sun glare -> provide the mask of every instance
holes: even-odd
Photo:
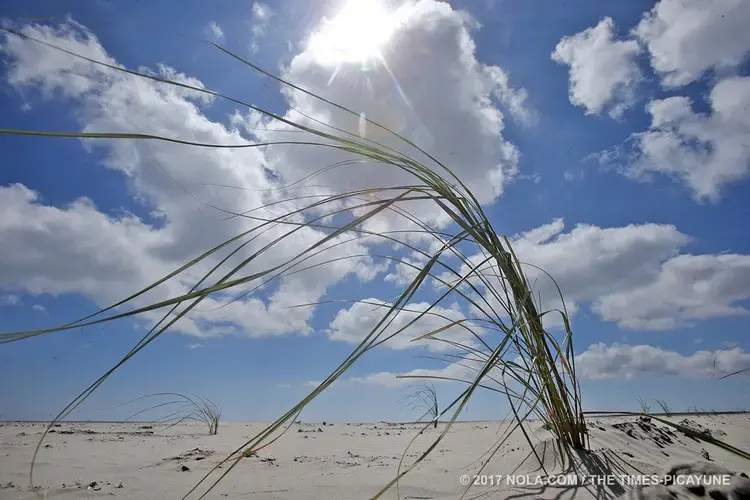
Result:
[[[348,0],[337,14],[331,19],[325,19],[321,28],[310,40],[310,48],[322,62],[333,64],[352,62],[365,63],[370,60],[382,58],[380,51],[391,35],[395,27],[393,18],[378,0]]]

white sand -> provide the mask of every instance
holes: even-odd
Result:
[[[29,489],[28,471],[33,452],[46,423],[0,423],[0,499],[60,498],[65,499],[116,497],[138,499],[181,499],[200,478],[237,446],[263,428],[262,424],[224,423],[216,436],[207,436],[203,427],[195,424],[141,429],[142,424],[64,423],[46,438],[35,469],[36,494]],[[395,476],[400,457],[418,428],[412,425],[390,424],[302,424],[295,424],[285,436],[255,457],[243,459],[207,498],[278,499],[368,499]],[[706,449],[711,460],[734,471],[750,472],[750,463],[709,444],[697,442],[679,432],[667,433],[663,424],[640,427],[634,417],[588,418],[592,453],[575,457],[573,463],[556,452],[550,434],[537,422],[528,423],[537,449],[550,475],[569,473],[597,476],[593,484],[559,487],[539,485],[520,487],[508,485],[506,477],[512,475],[534,481],[542,473],[520,432],[514,433],[484,471],[487,483],[500,481],[500,485],[474,485],[466,498],[607,498],[620,495],[626,488],[605,484],[618,476],[663,474],[672,464],[702,460],[701,450]],[[498,440],[498,431],[507,427],[498,422],[457,423],[429,457],[400,482],[401,499],[425,499],[458,498],[464,490],[459,476],[477,474],[477,459]],[[671,417],[676,423],[685,418],[710,430],[714,436],[744,450],[750,450],[750,415],[735,415]],[[424,433],[406,456],[409,462],[438,436],[441,426]],[[383,498],[396,498],[395,488]]]

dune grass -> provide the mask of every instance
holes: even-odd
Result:
[[[650,413],[651,406],[646,401],[639,397],[636,398],[642,413],[648,414],[649,413]]]
[[[433,422],[435,428],[437,428],[440,413],[437,393],[434,386],[431,382],[415,385],[413,391],[404,398],[402,402],[406,403],[409,409],[413,411],[421,412],[420,416],[416,422],[422,421],[425,417],[429,417],[429,421]]]
[[[391,143],[377,142],[309,117],[313,125],[294,121],[219,92],[97,61],[29,37],[7,27],[3,30],[99,66],[224,100],[262,115],[301,133],[305,140],[238,144],[208,144],[180,138],[130,132],[67,132],[34,130],[0,129],[0,133],[32,136],[167,142],[188,147],[215,148],[271,148],[281,144],[312,148],[332,148],[355,158],[320,169],[345,168],[365,161],[371,168],[396,169],[412,176],[413,184],[376,186],[322,196],[312,202],[302,197],[292,199],[299,206],[279,215],[264,217],[255,212],[236,213],[209,206],[245,223],[243,230],[133,294],[97,312],[67,324],[39,330],[4,333],[0,337],[2,344],[159,311],[165,312],[122,359],[68,404],[49,425],[68,415],[119,368],[197,307],[206,297],[235,292],[237,301],[284,277],[342,259],[337,257],[310,265],[310,258],[325,259],[326,252],[341,244],[341,238],[374,240],[421,255],[425,262],[417,266],[396,256],[379,256],[414,268],[415,277],[390,303],[378,304],[379,321],[350,353],[315,389],[257,434],[242,443],[220,464],[216,466],[183,497],[203,497],[243,459],[279,440],[311,401],[347,372],[366,353],[405,331],[427,316],[439,316],[435,309],[449,300],[459,302],[474,315],[462,320],[445,319],[444,325],[411,341],[416,342],[444,342],[455,350],[441,359],[462,367],[473,375],[463,378],[435,376],[406,376],[402,378],[457,381],[463,388],[439,413],[435,396],[434,423],[442,416],[447,425],[412,463],[403,466],[373,498],[379,498],[434,450],[477,390],[489,391],[506,400],[515,423],[506,435],[519,428],[535,454],[526,423],[530,415],[545,421],[556,438],[566,448],[587,449],[588,441],[579,385],[576,373],[571,328],[563,300],[561,309],[543,310],[524,271],[533,267],[520,261],[507,238],[498,234],[470,189],[446,165],[407,138],[351,110],[280,79],[217,44],[211,44],[222,53],[290,89],[327,104],[332,109],[367,122],[368,129],[385,133]],[[438,242],[438,250],[429,253],[408,241],[400,231],[374,232],[367,230],[364,223],[385,213],[400,215],[412,225],[408,231],[430,236]],[[209,264],[212,268],[185,293],[146,305],[139,304],[145,294],[170,280],[175,280],[198,264]],[[283,263],[263,267],[259,257],[274,251],[303,227],[318,230],[320,238]],[[437,284],[439,297],[404,326],[392,332],[395,317],[407,311],[417,292]],[[405,209],[414,202],[427,203],[452,221],[451,227],[435,229]],[[440,336],[448,329],[461,329],[470,334],[472,341],[460,343]],[[552,333],[544,327],[542,319],[551,313],[559,317],[561,326]],[[483,469],[503,443],[498,441],[480,465]],[[271,229],[285,231],[272,241],[262,236]],[[46,431],[36,448],[30,479],[33,484],[33,467]],[[482,257],[478,262],[468,257],[467,248]]]
[[[142,396],[119,405],[115,408],[133,404],[142,400],[162,399],[166,400],[143,409],[129,416],[125,421],[129,421],[150,414],[155,410],[163,410],[169,412],[149,422],[156,424],[166,424],[170,427],[188,421],[202,422],[206,425],[209,435],[217,435],[221,416],[221,409],[206,397],[199,395],[192,397],[179,393],[154,393]]]
[[[498,235],[474,195],[448,167],[408,139],[366,118],[367,126],[383,131],[422,157],[421,161],[394,148],[315,120],[318,126],[306,126],[218,92],[96,61],[39,40],[28,39],[78,58],[138,77],[210,95],[256,111],[305,134],[312,140],[293,142],[310,148],[325,147],[352,154],[378,168],[394,168],[412,175],[414,185],[378,186],[327,196],[299,209],[271,218],[232,213],[233,217],[245,218],[252,227],[223,242],[140,291],[97,312],[74,322],[47,329],[2,334],[1,342],[10,342],[166,309],[166,313],[121,360],[64,408],[54,421],[70,413],[108,378],[112,373],[175,324],[211,294],[230,291],[244,285],[253,286],[248,294],[265,284],[304,269],[305,261],[330,249],[335,239],[345,234],[357,238],[374,237],[422,255],[427,260],[407,287],[382,312],[379,322],[321,384],[261,432],[244,443],[230,457],[231,465],[221,472],[214,468],[187,496],[208,491],[243,458],[278,439],[310,401],[337,380],[364,354],[413,325],[449,297],[471,305],[477,316],[463,321],[451,321],[414,341],[450,341],[440,338],[440,332],[453,327],[467,330],[474,339],[472,345],[456,343],[453,347],[462,354],[452,361],[470,366],[474,376],[460,381],[467,385],[441,413],[452,412],[445,429],[416,461],[403,470],[375,496],[380,496],[426,457],[435,448],[477,389],[488,389],[505,396],[518,425],[532,444],[523,424],[532,413],[551,423],[554,434],[565,447],[586,448],[586,433],[575,367],[570,326],[565,310],[540,311],[524,271],[507,238]],[[230,257],[225,257],[185,294],[144,306],[133,304],[139,297],[197,264],[215,257],[220,250],[232,250],[228,255],[242,260],[230,270],[221,267]],[[391,233],[372,233],[362,228],[363,223],[387,211],[398,214],[411,222],[414,231],[427,234],[440,241],[439,251],[429,254]],[[206,144],[188,140],[138,133],[83,133],[1,129],[0,133],[51,137],[100,138],[126,140],[166,141],[190,147],[260,147],[256,142],[242,145]],[[287,262],[268,268],[254,268],[259,256],[271,250],[304,226],[320,230],[324,236]],[[392,333],[384,333],[429,279],[442,284],[441,296],[403,327]],[[445,233],[432,228],[403,208],[405,202],[431,203],[453,221],[454,233]],[[360,114],[281,80],[214,43],[219,50],[276,81],[360,119]],[[259,248],[248,245],[266,229],[286,227],[287,233]],[[552,311],[561,316],[563,328],[559,339],[543,328],[542,317]],[[472,262],[461,249],[461,245],[475,246],[475,251],[485,256],[481,263]],[[468,270],[462,272],[446,261],[445,257],[457,258]],[[346,222],[335,224],[336,216],[351,214]],[[335,207],[322,216],[307,214],[324,211],[326,205]],[[10,33],[26,38],[22,33],[6,29]],[[410,264],[396,257],[388,257],[395,261]],[[261,146],[274,147],[273,142]]]
[[[663,414],[664,414],[669,417],[672,416],[672,412],[670,407],[666,401],[662,399],[654,398],[658,405],[661,409]]]

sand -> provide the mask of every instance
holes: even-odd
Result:
[[[471,488],[466,498],[509,498],[580,499],[617,497],[632,488],[619,483],[664,473],[673,464],[708,460],[736,472],[750,472],[750,462],[709,444],[697,441],[654,421],[647,423],[632,417],[589,418],[591,453],[568,456],[559,452],[550,433],[538,422],[530,422],[531,438],[549,475],[547,480],[520,432],[514,433],[477,480],[477,461],[498,439],[498,432],[507,428],[500,422],[457,422],[428,458],[399,483],[402,500],[459,498],[466,488],[460,482],[464,473],[479,484]],[[44,440],[35,471],[36,492],[29,488],[28,470],[33,452],[46,423],[0,423],[0,499],[68,499],[113,497],[127,499],[179,499],[234,448],[263,428],[263,424],[222,423],[218,435],[208,436],[201,425],[187,424],[170,427],[130,423],[62,423]],[[304,423],[296,424],[281,439],[253,457],[245,458],[206,498],[275,499],[348,499],[369,498],[394,477],[402,454],[420,427],[409,424],[379,423]],[[673,416],[669,419],[679,422],[685,419],[697,430],[707,429],[714,436],[744,450],[750,450],[750,416],[746,414]],[[421,435],[406,457],[408,463],[430,444],[443,428],[442,424]],[[395,487],[383,498],[396,498]]]

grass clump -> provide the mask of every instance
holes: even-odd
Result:
[[[128,417],[126,421],[133,420],[137,417],[150,413],[158,409],[163,409],[170,413],[151,421],[157,424],[168,424],[170,427],[186,421],[202,422],[206,425],[209,435],[217,435],[221,416],[221,409],[207,398],[199,395],[192,398],[180,393],[155,393],[146,395],[124,403],[117,407],[128,405],[142,400],[158,398],[167,398],[167,400],[139,411]]]
[[[421,384],[417,384],[412,392],[403,399],[407,404],[409,409],[413,411],[417,411],[421,412],[421,416],[417,420],[417,422],[422,421],[425,417],[429,417],[429,421],[433,422],[435,428],[437,428],[440,413],[437,393],[432,382]]]
[[[641,398],[637,396],[637,401],[639,405],[641,412],[646,414],[650,413],[651,406],[645,401]]]
[[[666,401],[661,399],[655,398],[654,398],[657,403],[661,409],[663,414],[664,414],[669,417],[672,417],[672,413],[671,409]]]

